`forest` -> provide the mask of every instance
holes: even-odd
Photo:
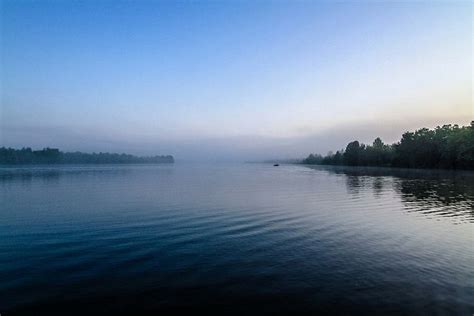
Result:
[[[7,165],[38,164],[113,164],[136,163],[173,163],[174,159],[173,156],[158,156],[140,157],[128,154],[105,153],[62,152],[58,149],[52,148],[45,148],[41,150],[33,150],[30,148],[14,149],[12,148],[0,147],[0,164]]]
[[[349,143],[345,149],[339,150],[334,153],[330,152],[325,156],[317,154],[311,154],[301,162],[307,164],[336,165],[361,166],[378,166],[412,168],[432,168],[455,169],[474,169],[474,120],[469,126],[447,125],[439,126],[433,129],[423,128],[410,132],[405,132],[398,143],[390,144],[385,144],[378,136],[370,146],[356,140]]]

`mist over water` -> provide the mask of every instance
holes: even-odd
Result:
[[[462,126],[470,124],[470,117],[459,117],[432,119],[424,117],[422,119],[406,119],[402,121],[361,121],[349,124],[337,124],[319,131],[304,130],[297,134],[284,137],[264,136],[245,131],[248,135],[231,136],[215,133],[213,137],[195,134],[183,135],[177,138],[156,133],[149,135],[138,135],[134,137],[127,134],[118,134],[111,131],[97,131],[79,132],[70,128],[41,127],[21,128],[8,127],[8,122],[4,122],[0,128],[0,141],[3,146],[16,148],[27,147],[38,149],[45,147],[58,148],[62,151],[69,152],[79,151],[88,152],[101,152],[124,153],[138,155],[172,155],[178,160],[184,162],[228,162],[261,161],[269,159],[284,159],[305,158],[311,153],[319,153],[324,155],[330,151],[334,152],[343,149],[351,141],[357,140],[370,145],[376,137],[380,137],[385,143],[390,144],[400,141],[402,133],[425,127],[434,127],[448,123],[458,123]]]
[[[115,312],[122,313],[211,310],[229,313],[254,312],[304,312],[401,314],[471,314],[474,310],[473,246],[474,202],[474,173],[373,168],[282,166],[277,168],[264,164],[177,164],[173,165],[42,166],[0,169],[0,313],[7,315],[13,312],[60,314]]]

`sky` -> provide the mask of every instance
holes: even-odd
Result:
[[[41,148],[49,146],[66,151],[124,152],[141,155],[172,154],[179,160],[250,160],[303,157],[311,153],[324,153],[342,148],[350,141],[357,139],[368,144],[379,135],[387,143],[397,142],[404,131],[450,123],[466,125],[473,119],[473,6],[471,1],[211,1],[20,1],[0,0],[0,102],[0,146]]]

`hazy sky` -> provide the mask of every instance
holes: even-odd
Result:
[[[447,123],[468,124],[473,118],[473,47],[473,7],[470,1],[414,2],[247,1],[180,2],[172,1],[1,1],[1,92],[0,145],[16,147],[29,146],[36,148],[50,146],[68,150],[95,151],[123,151],[138,154],[173,154],[179,159],[256,159],[278,157],[302,157],[311,152],[323,153],[341,148],[349,141],[356,139],[367,143],[379,135],[388,142],[396,141],[404,130]]]

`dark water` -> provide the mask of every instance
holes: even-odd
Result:
[[[259,164],[212,165],[175,164],[151,166],[86,166],[19,168],[0,168],[0,313],[5,316],[21,313],[57,315],[102,313],[191,312],[199,310],[241,314],[283,312],[350,314],[448,314],[471,315],[474,310],[474,173],[464,172],[415,171],[345,168],[314,168],[292,165],[274,166]]]

